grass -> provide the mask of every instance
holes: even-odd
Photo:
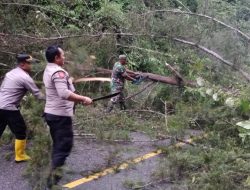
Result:
[[[240,142],[238,138],[233,138],[229,136],[226,137],[219,134],[215,135],[216,131],[212,131],[208,137],[203,139],[196,140],[197,145],[194,147],[186,149],[175,149],[177,148],[168,149],[164,155],[164,159],[160,161],[156,170],[153,176],[154,178],[159,179],[166,177],[169,177],[174,184],[179,184],[180,187],[184,185],[188,187],[188,189],[201,189],[208,190],[217,189],[221,190],[232,189],[249,189],[249,182],[247,185],[247,180],[250,174],[249,156],[248,152]]]
[[[191,128],[198,129],[209,134],[206,138],[195,140],[195,146],[183,149],[181,148],[160,147],[164,150],[163,158],[159,162],[158,166],[152,176],[153,181],[168,178],[172,182],[171,188],[176,189],[209,190],[219,189],[217,190],[236,189],[249,189],[250,185],[250,174],[249,170],[250,166],[249,161],[250,157],[249,152],[249,139],[244,144],[239,136],[239,131],[235,123],[240,117],[235,111],[220,105],[214,105],[209,101],[196,99],[187,101],[183,99],[176,104],[176,109],[175,114],[168,116],[168,134],[171,135],[183,136],[186,129]],[[130,181],[125,183],[129,189],[133,189],[137,181]],[[163,126],[160,131],[166,134]]]
[[[7,125],[6,128],[2,135],[1,139],[0,140],[0,147],[3,145],[9,144],[13,142],[14,138],[14,136],[8,127]]]
[[[127,180],[129,179],[125,180],[123,183],[123,186],[128,189],[142,189],[140,187],[144,185],[144,182],[143,182],[139,180],[134,181],[136,180]]]
[[[98,102],[93,106],[77,106],[74,121],[74,128],[77,132],[89,134],[93,134],[100,141],[106,141],[110,143],[114,143],[118,140],[125,141],[130,141],[130,132],[142,132],[153,139],[164,136],[175,136],[182,139],[188,129],[196,129],[209,134],[206,138],[195,140],[196,146],[189,148],[177,148],[161,147],[164,151],[163,157],[155,171],[152,175],[152,181],[156,181],[167,178],[172,182],[173,189],[190,189],[195,190],[201,189],[208,190],[217,189],[221,190],[232,189],[247,189],[250,187],[249,180],[250,179],[249,150],[250,143],[248,139],[243,143],[238,135],[239,131],[234,124],[239,117],[234,111],[230,110],[223,106],[213,104],[205,99],[193,98],[179,98],[174,104],[174,113],[168,114],[166,118],[158,101],[157,105],[152,106],[156,100],[156,91],[154,91],[147,101],[147,97],[143,96],[128,102],[129,108],[127,111],[121,111],[117,109],[108,114],[104,113],[107,102],[103,101]],[[41,189],[45,184],[50,166],[50,161],[51,141],[50,136],[41,118],[43,107],[43,103],[37,103],[33,98],[28,97],[23,107],[22,112],[28,125],[30,130],[29,135],[31,146],[29,150],[32,160],[28,165],[26,175],[30,181],[33,189]],[[120,150],[111,151],[106,161],[107,166],[111,165],[119,158]],[[124,186],[131,189],[144,185],[138,180],[125,180]],[[13,137],[7,129],[2,138],[2,143],[10,143]],[[148,107],[152,110],[145,111]],[[161,108],[157,111],[157,107]]]
[[[81,106],[77,106],[76,115],[74,119],[74,129],[81,133],[94,134],[98,140],[108,140],[111,144],[113,140],[123,140],[125,141],[130,140],[130,133],[136,131],[142,131],[152,137],[156,137],[158,133],[162,134],[165,129],[164,119],[151,113],[141,113],[123,112],[116,110],[110,114],[104,114],[105,106],[101,103],[94,106],[89,106],[85,107]],[[24,104],[22,111],[26,122],[29,127],[29,135],[31,146],[29,150],[30,155],[33,159],[29,163],[25,175],[29,180],[31,185],[34,190],[42,189],[45,186],[50,167],[50,161],[51,141],[49,133],[41,118],[43,107],[43,103],[39,103],[31,96],[29,96]],[[112,151],[107,158],[106,162],[108,166],[113,164],[119,155],[119,151]]]
[[[130,132],[137,131],[142,131],[154,138],[158,133],[163,131],[165,127],[163,119],[155,118],[153,117],[149,120],[143,118],[140,114],[121,111],[116,110],[107,115],[104,108],[96,107],[95,108],[91,107],[78,107],[76,111],[76,128],[81,131],[84,131],[84,133],[93,133],[101,140],[113,140],[117,139],[124,140],[129,140],[129,136]],[[144,116],[147,117],[146,113]]]

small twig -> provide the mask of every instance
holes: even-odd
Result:
[[[43,69],[39,71],[34,74],[33,78],[35,79],[39,73],[43,72],[45,70]]]
[[[151,53],[158,54],[164,56],[171,57],[171,55],[169,54],[154,50],[143,48],[136,46],[128,46],[120,44],[115,44],[118,46],[127,48],[136,49],[143,51],[150,52]]]
[[[111,142],[125,142],[129,143],[142,142],[155,142],[160,141],[171,138],[169,137],[167,137],[163,139],[159,139],[145,140],[125,140],[113,139],[115,140],[107,139],[103,139],[104,141]]]
[[[174,75],[183,81],[184,79],[183,78],[177,70],[173,68],[170,64],[166,63],[165,62],[166,67],[170,69],[174,74]]]
[[[11,67],[3,63],[0,63],[0,66],[2,66],[10,68]]]
[[[188,12],[192,12],[188,7],[184,5],[181,1],[177,0],[176,0],[179,4],[185,8]]]
[[[1,50],[0,51],[0,52],[12,55],[16,56],[17,54],[13,52],[9,52]]]
[[[33,4],[17,3],[0,3],[0,4],[5,5],[20,6],[32,7],[35,8],[49,12],[59,15],[65,18],[67,18],[74,21],[78,21],[78,22],[81,20],[73,18],[65,15],[56,11],[49,9],[43,7],[38,5]]]
[[[165,114],[151,110],[123,110],[123,112],[147,112],[159,115],[163,117],[165,116]]]
[[[175,141],[179,141],[179,142],[193,146],[195,146],[197,145],[191,142],[185,141],[187,140],[180,139],[174,136],[165,135],[164,137],[163,135],[161,139],[172,139],[170,138],[177,140]]]
[[[226,120],[221,120],[224,121],[226,123],[232,125],[230,126],[236,127],[236,125],[232,123],[230,123],[230,122]]]
[[[166,101],[165,101],[164,105],[165,103],[165,122],[167,131],[169,131],[168,126],[168,111]]]
[[[146,97],[146,99],[148,99],[150,95],[153,90],[158,84],[158,82],[156,82],[154,86],[150,89]]]
[[[90,136],[95,137],[96,135],[95,134],[91,134],[81,133],[74,133],[74,136]]]
[[[62,35],[61,34],[57,28],[55,24],[46,14],[42,13],[41,13],[43,16],[49,20],[50,20],[50,22],[53,28],[56,30],[57,34],[61,37]]]
[[[113,56],[109,57],[108,64],[110,64],[111,60],[117,57],[115,55],[111,55]]]
[[[172,182],[168,179],[170,178],[164,178],[166,179],[161,179],[157,181],[153,181],[146,184],[142,186],[133,187],[132,189],[134,190],[139,189],[143,189],[156,184],[163,182],[168,182],[166,183]]]
[[[166,101],[164,101],[165,113],[165,123],[167,131],[168,132],[169,132],[168,123],[168,112],[167,105]]]
[[[197,121],[194,121],[197,126],[198,126],[201,131],[202,129],[200,125]]]
[[[175,138],[176,140],[183,143],[193,146],[196,146],[196,144],[183,140],[176,137]]]
[[[124,99],[126,100],[131,99],[133,97],[143,92],[144,91],[153,84],[156,82],[154,81],[152,82],[147,85],[142,89],[136,93],[129,96]]]

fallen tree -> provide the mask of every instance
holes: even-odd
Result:
[[[178,71],[177,71],[172,67],[168,64],[166,64],[167,68],[175,75],[169,77],[155,74],[151,73],[136,72],[129,70],[127,70],[127,72],[131,77],[135,77],[136,75],[140,75],[147,79],[152,81],[159,82],[166,84],[180,86],[190,86],[194,87],[196,86],[196,82],[194,81],[189,81],[184,79],[184,77],[182,77]],[[99,74],[105,75],[106,77],[110,77],[112,72],[112,70],[107,69],[97,67],[99,68],[95,68],[94,71]],[[82,78],[75,80],[76,82],[79,81],[88,81],[87,78]],[[91,81],[98,81],[96,80],[100,77],[93,77],[92,79],[88,78],[90,82]],[[78,70],[82,70],[87,71],[83,69],[81,69],[83,68],[78,68]],[[102,81],[107,81],[106,79],[104,80],[99,80]]]

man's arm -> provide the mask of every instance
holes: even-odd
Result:
[[[92,99],[86,96],[82,96],[72,92],[68,98],[67,99],[67,100],[76,102],[86,105],[90,105],[92,103]]]
[[[37,99],[41,100],[45,100],[45,96],[39,89],[36,85],[33,79],[30,77],[31,78],[26,78],[28,79],[24,81],[24,85],[26,89],[34,95]]]
[[[122,75],[126,80],[135,81],[136,79],[132,77],[125,71]]]
[[[52,81],[53,79],[59,98],[60,96],[63,100],[64,99],[78,103],[85,104],[83,105],[88,105],[92,103],[92,99],[86,96],[83,96],[79,95],[68,89],[68,85],[66,77],[66,73],[65,75],[62,75],[62,73],[55,73],[52,78]],[[62,72],[61,70],[60,72]]]
[[[129,73],[128,73],[126,68],[124,67],[126,66],[121,65],[120,64],[117,68],[118,73],[121,73],[119,74],[127,80],[133,81],[137,80],[136,79],[130,76]]]

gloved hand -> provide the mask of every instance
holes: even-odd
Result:
[[[137,84],[138,82],[137,78],[136,80],[135,78],[132,82],[131,80],[131,84]]]
[[[137,85],[139,85],[142,81],[143,77],[142,79],[142,76],[136,76],[135,79],[130,83]]]

